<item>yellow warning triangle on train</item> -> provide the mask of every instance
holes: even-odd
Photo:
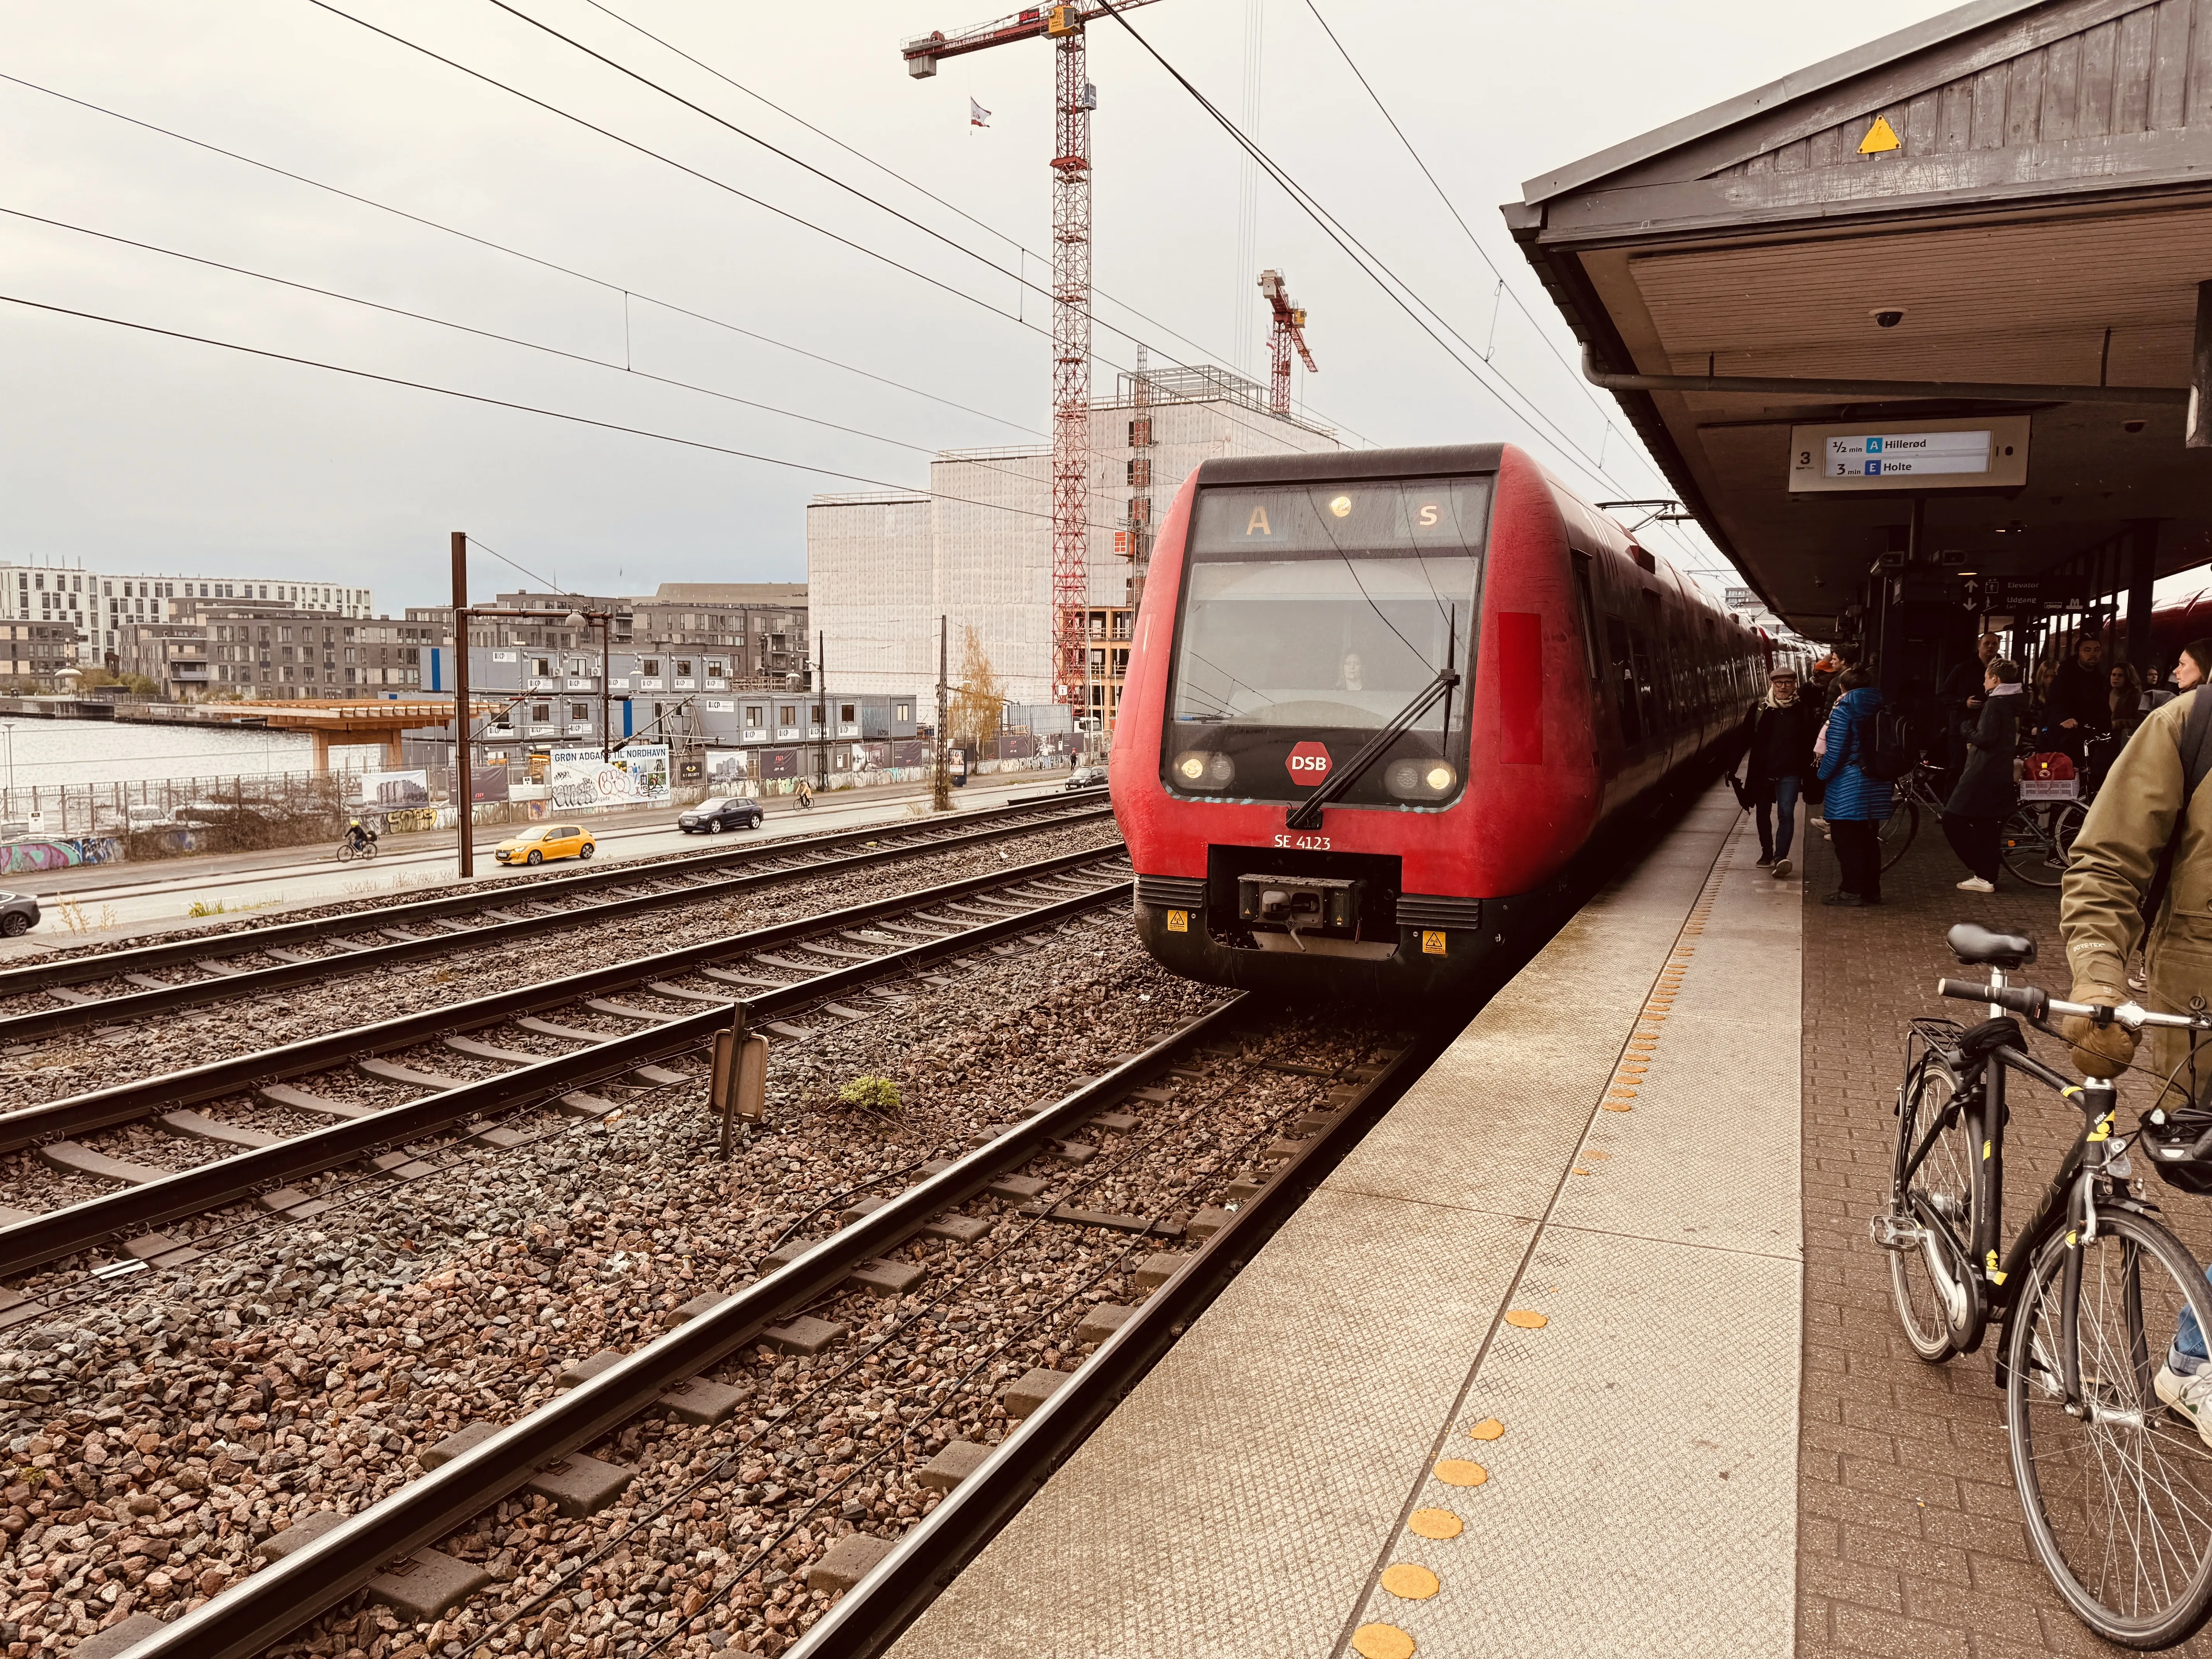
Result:
[[[1858,147],[1859,154],[1870,155],[1895,150],[1901,148],[1901,141],[1885,117],[1879,115]]]

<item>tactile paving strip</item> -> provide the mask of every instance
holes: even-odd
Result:
[[[1739,814],[1719,793],[1698,807],[1634,872],[1596,898],[1487,1007],[1122,1406],[902,1639],[898,1659],[1326,1654],[1349,1637],[1346,1617],[1369,1594],[1427,1616],[1463,1620],[1468,1575],[1437,1556],[1406,1554],[1438,1574],[1442,1587],[1425,1601],[1405,1601],[1376,1588],[1406,1516],[1409,1488],[1435,1455],[1504,1468],[1514,1438],[1433,1452],[1470,1376],[1620,1061],[1624,1035],[1646,1006]],[[1552,1601],[1589,1613],[1606,1588],[1587,1563],[1495,1540],[1485,1548],[1520,1550]],[[1589,1280],[1650,1247],[1588,1231],[1600,1260],[1571,1277]],[[1506,1484],[1502,1477],[1439,1499],[1433,1505],[1471,1515]],[[1468,1646],[1439,1633],[1428,1653],[1548,1651],[1550,1644]],[[1607,1357],[1602,1378],[1633,1380],[1632,1342]],[[1547,1249],[1584,1248],[1556,1222]],[[1401,1534],[1426,1551],[1466,1545]],[[1554,1486],[1549,1502],[1570,1509],[1575,1498]],[[1796,1318],[1795,1279],[1783,1300]],[[1691,1261],[1722,1253],[1684,1247]]]
[[[1339,1644],[1367,1659],[1402,1659],[1412,1654],[1787,1656],[1793,1649],[1802,1237],[1799,1192],[1800,895],[1750,865],[1748,833],[1738,830],[1626,1035],[1620,1067],[1566,1171],[1526,1267],[1427,1472],[1417,1472],[1407,1509],[1424,1519],[1395,1535]],[[1437,1538],[1438,1510],[1462,1521],[1453,1535]],[[1572,1593],[1562,1594],[1561,1564],[1572,1563]]]

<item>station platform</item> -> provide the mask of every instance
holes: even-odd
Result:
[[[1153,1655],[1789,1655],[1797,1649],[1803,1321],[1800,1041],[1805,915],[1799,883],[1770,878],[1748,821],[1723,787],[1703,797],[1639,863],[1595,897],[1476,1018],[1105,1424],[898,1643],[899,1659]]]

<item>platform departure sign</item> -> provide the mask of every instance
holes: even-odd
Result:
[[[2029,416],[1986,416],[1976,422],[1905,421],[1884,425],[1832,425],[1792,428],[1789,488],[1793,493],[1917,491],[1949,489],[2021,488],[2026,483]]]
[[[1978,430],[1937,431],[1908,434],[1845,434],[1829,437],[1826,446],[1826,472],[1830,477],[1930,476],[1942,474],[1988,474],[1991,434],[1987,428]]]

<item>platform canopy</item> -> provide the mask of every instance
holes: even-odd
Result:
[[[1994,576],[2125,567],[2136,581],[2212,560],[2212,406],[2191,416],[2187,388],[2212,362],[2212,0],[1981,0],[1528,181],[1504,213],[1514,234],[1585,348],[1586,373],[1613,390],[1690,511],[1778,612],[1814,637],[1829,637],[1885,552]]]

